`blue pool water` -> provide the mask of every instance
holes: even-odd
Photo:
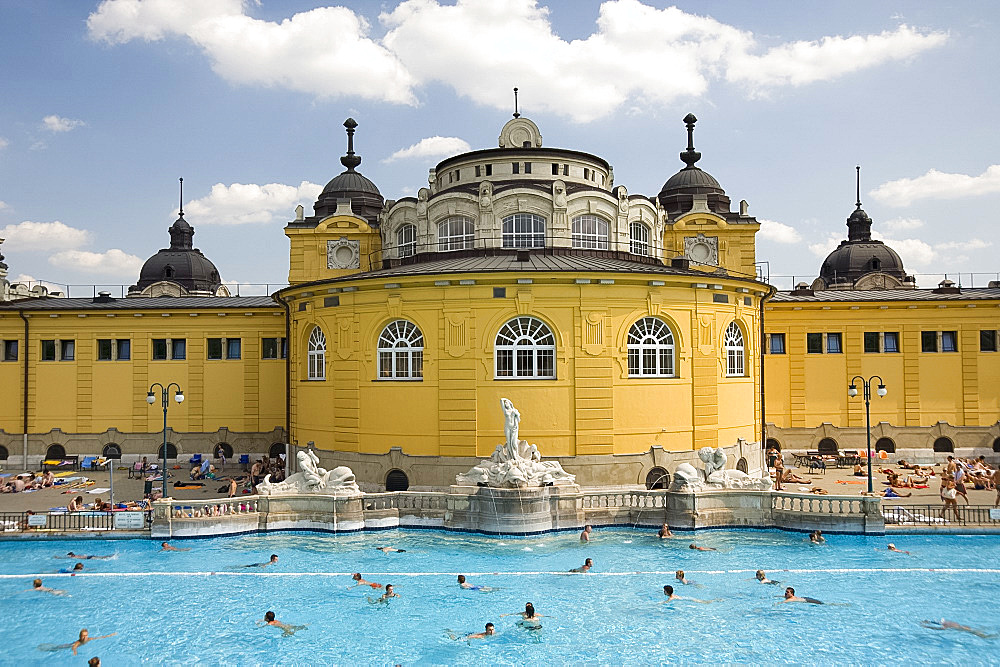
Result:
[[[117,634],[82,647],[80,658],[98,655],[109,665],[151,662],[226,664],[500,664],[708,662],[893,663],[913,662],[1000,663],[1000,639],[984,639],[964,632],[923,629],[921,619],[945,619],[1000,634],[1000,536],[827,536],[827,545],[810,545],[802,534],[771,531],[705,531],[660,541],[651,530],[598,529],[590,544],[580,544],[576,532],[517,538],[407,530],[337,535],[286,533],[172,542],[190,552],[158,553],[159,543],[144,540],[0,542],[0,588],[6,620],[0,626],[0,663],[67,663],[70,651],[39,651],[39,645],[71,643],[84,626],[94,635]],[[369,603],[370,588],[350,588],[355,570],[371,581],[393,584],[401,597],[386,605]],[[71,577],[51,574],[75,561],[52,558],[67,552],[115,555],[109,560],[86,560],[84,574]],[[499,614],[522,611],[527,600],[543,615],[541,631],[525,631]],[[255,623],[272,609],[280,620],[309,627],[290,636]],[[785,584],[832,605],[777,604]],[[489,640],[452,641],[445,632],[476,633],[491,620],[499,634]],[[37,574],[46,585],[68,591],[64,598],[26,591]],[[714,602],[663,602],[662,585],[671,583],[680,595]],[[455,581],[464,572],[471,583],[500,588],[493,592],[462,591]],[[592,574],[565,575],[589,556],[596,563]],[[760,585],[751,579],[757,567],[783,585]],[[278,565],[262,569],[241,566],[266,560],[272,552],[280,556]],[[678,585],[672,572],[682,568],[697,585]],[[384,555],[373,547],[388,544],[407,551]],[[687,548],[692,541],[719,551],[699,552]],[[913,555],[886,552],[888,541]]]

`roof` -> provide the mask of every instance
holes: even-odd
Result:
[[[804,294],[796,295],[789,292],[778,292],[768,303],[823,302],[871,302],[894,301],[940,301],[991,300],[1000,300],[1000,288],[961,288],[960,293],[938,293],[930,289],[853,290],[817,290],[812,295]]]
[[[119,299],[105,302],[94,302],[92,298],[58,298],[54,297],[25,299],[0,303],[0,311],[34,310],[38,311],[59,310],[162,310],[166,309],[177,310],[204,310],[266,308],[281,309],[280,305],[269,296],[243,297],[143,297]]]

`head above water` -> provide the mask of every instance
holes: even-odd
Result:
[[[73,570],[77,571],[85,569],[84,568],[84,564],[80,562],[79,562],[74,565]]]
[[[264,620],[267,622],[271,622],[275,620],[275,615],[273,611],[267,611],[264,616]]]
[[[458,575],[457,578],[458,583],[462,584],[466,582],[466,577],[463,575]]]
[[[794,588],[790,587],[786,587],[784,595],[786,599],[787,598],[795,596],[795,592]]]
[[[41,588],[42,586],[42,580],[39,578],[37,578],[33,580],[33,588]]]
[[[270,562],[273,563],[279,562],[278,561],[278,555],[275,554],[271,554],[270,558]]]
[[[485,631],[487,635],[494,635],[495,633],[495,627],[493,623],[486,623],[485,627]]]
[[[386,593],[392,593],[394,589],[392,584],[386,584],[385,589]]]
[[[530,601],[525,604],[525,611],[526,615],[530,616],[534,616],[535,614],[535,610],[533,605]]]
[[[677,570],[674,576],[678,579],[683,579],[685,576],[685,572],[682,570]]]
[[[86,641],[89,635],[89,633],[87,629],[81,629],[79,633],[79,640],[82,641]]]
[[[357,581],[363,580],[362,579],[362,575],[359,573],[354,573],[352,576],[353,579]]]
[[[587,558],[585,561],[584,566],[591,567],[593,566],[593,561],[591,558]]]
[[[663,590],[665,595],[669,596],[673,595],[674,591],[673,587],[669,585],[664,585]]]
[[[755,574],[756,579],[761,580],[765,579],[766,575],[764,571],[762,570],[757,570]]]

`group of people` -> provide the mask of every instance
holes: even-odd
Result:
[[[285,480],[285,463],[283,454],[279,454],[278,457],[270,458],[266,455],[253,462],[250,469],[250,482],[253,492],[256,492],[257,485],[268,475],[270,475],[269,481],[273,483]]]
[[[14,475],[0,484],[0,493],[17,493],[29,490],[38,490],[55,486],[56,479],[52,471],[45,471],[43,472],[27,472]]]

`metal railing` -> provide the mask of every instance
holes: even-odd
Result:
[[[950,508],[946,509],[940,505],[897,505],[882,508],[882,514],[886,525],[909,526],[971,526],[1000,527],[1000,509],[985,505],[961,505],[954,509]]]
[[[0,531],[5,533],[16,532],[63,532],[86,531],[108,531],[116,529],[113,513],[107,512],[25,512],[0,512]],[[144,517],[141,528],[132,527],[119,529],[147,529],[151,522],[150,511],[143,511]]]

